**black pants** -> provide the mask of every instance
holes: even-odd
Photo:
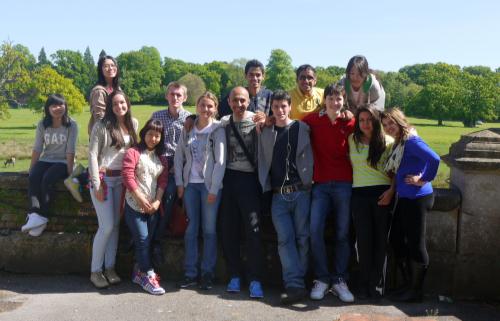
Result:
[[[241,224],[245,232],[246,241],[247,271],[249,281],[260,281],[262,277],[263,255],[261,240],[260,218],[261,206],[261,194],[258,179],[256,174],[226,169],[223,184],[220,215],[219,220],[223,251],[226,262],[227,270],[230,277],[240,277],[242,270],[240,253],[241,239]]]
[[[416,199],[400,198],[399,197],[392,224],[390,240],[394,250],[397,259],[404,259],[408,258],[420,264],[425,265],[429,265],[429,258],[426,246],[426,216],[428,211],[432,208],[434,200],[434,195],[430,194]]]
[[[357,249],[359,258],[360,276],[360,286],[366,288],[370,287],[373,288],[381,283],[383,275],[383,268],[386,256],[390,206],[379,206],[377,203],[382,192],[389,187],[385,187],[380,193],[360,194],[353,189],[351,201],[351,207],[353,215],[353,220],[356,233]]]
[[[63,163],[57,163],[38,161],[31,170],[29,174],[29,179],[28,194],[30,202],[30,208],[29,212],[35,212],[43,216],[47,216],[48,212],[49,204],[51,197],[50,193],[53,186],[58,180],[64,179],[68,176],[67,171],[67,165]]]

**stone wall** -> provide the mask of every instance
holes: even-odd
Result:
[[[46,273],[50,274],[67,273],[89,274],[92,240],[97,227],[97,220],[88,193],[83,193],[84,203],[76,203],[62,184],[57,185],[54,192],[55,196],[50,220],[46,230],[40,237],[32,237],[20,232],[20,226],[24,224],[27,210],[27,175],[16,173],[0,173],[0,269],[21,273]],[[460,195],[456,190],[444,189],[435,189],[436,198],[434,208],[427,218],[428,228],[428,245],[431,261],[426,287],[427,292],[462,297],[467,294],[461,286],[455,286],[455,280],[463,267],[457,263],[469,264],[458,256],[458,226],[460,219]],[[280,265],[276,245],[276,237],[270,217],[264,217],[263,224],[265,254],[266,282],[281,285]],[[166,264],[159,270],[164,278],[175,279],[182,277],[184,251],[182,238],[168,237],[165,248]],[[129,243],[130,235],[122,219],[119,251],[117,259],[117,270],[123,275],[128,275],[131,271],[133,256]],[[224,263],[219,249],[219,259],[217,265],[217,274],[221,279],[224,274]],[[353,254],[352,265],[352,277],[356,278],[357,265]],[[330,223],[326,233],[329,240],[334,232]],[[395,270],[393,264],[389,263],[389,271]],[[388,282],[393,282],[390,272]]]

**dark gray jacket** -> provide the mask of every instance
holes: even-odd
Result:
[[[273,155],[274,145],[276,141],[277,133],[273,126],[264,128],[258,139],[258,172],[259,180],[264,192],[271,190],[271,185],[270,172]],[[313,156],[312,147],[310,143],[310,138],[309,134],[310,130],[308,125],[301,121],[296,120],[299,122],[298,142],[297,144],[296,161],[297,170],[303,185],[312,185],[313,169]]]

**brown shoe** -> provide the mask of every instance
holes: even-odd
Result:
[[[107,269],[104,271],[104,275],[109,283],[110,284],[114,285],[120,283],[121,281],[121,279],[117,274],[113,268],[109,268],[111,269]]]
[[[99,289],[108,287],[110,285],[106,279],[106,278],[102,272],[92,272],[90,277],[90,281],[92,282],[95,287]]]

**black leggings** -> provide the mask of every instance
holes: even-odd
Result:
[[[389,215],[390,206],[379,206],[377,203],[381,194],[384,190],[381,193],[374,196],[370,195],[363,195],[353,192],[351,200],[351,206],[356,234],[358,257],[359,255],[360,277],[360,285],[374,287],[379,285],[383,276],[383,268],[386,256]]]
[[[67,165],[63,163],[57,163],[41,161],[38,161],[31,170],[29,174],[29,180],[28,193],[30,204],[30,208],[29,212],[35,212],[43,216],[48,216],[48,211],[50,199],[50,191],[54,184],[59,180],[61,180],[67,177]]]
[[[402,259],[409,258],[418,263],[425,265],[429,265],[429,258],[426,246],[426,216],[428,211],[432,208],[434,200],[434,195],[430,194],[416,199],[399,198],[392,223],[390,239],[397,259]]]

